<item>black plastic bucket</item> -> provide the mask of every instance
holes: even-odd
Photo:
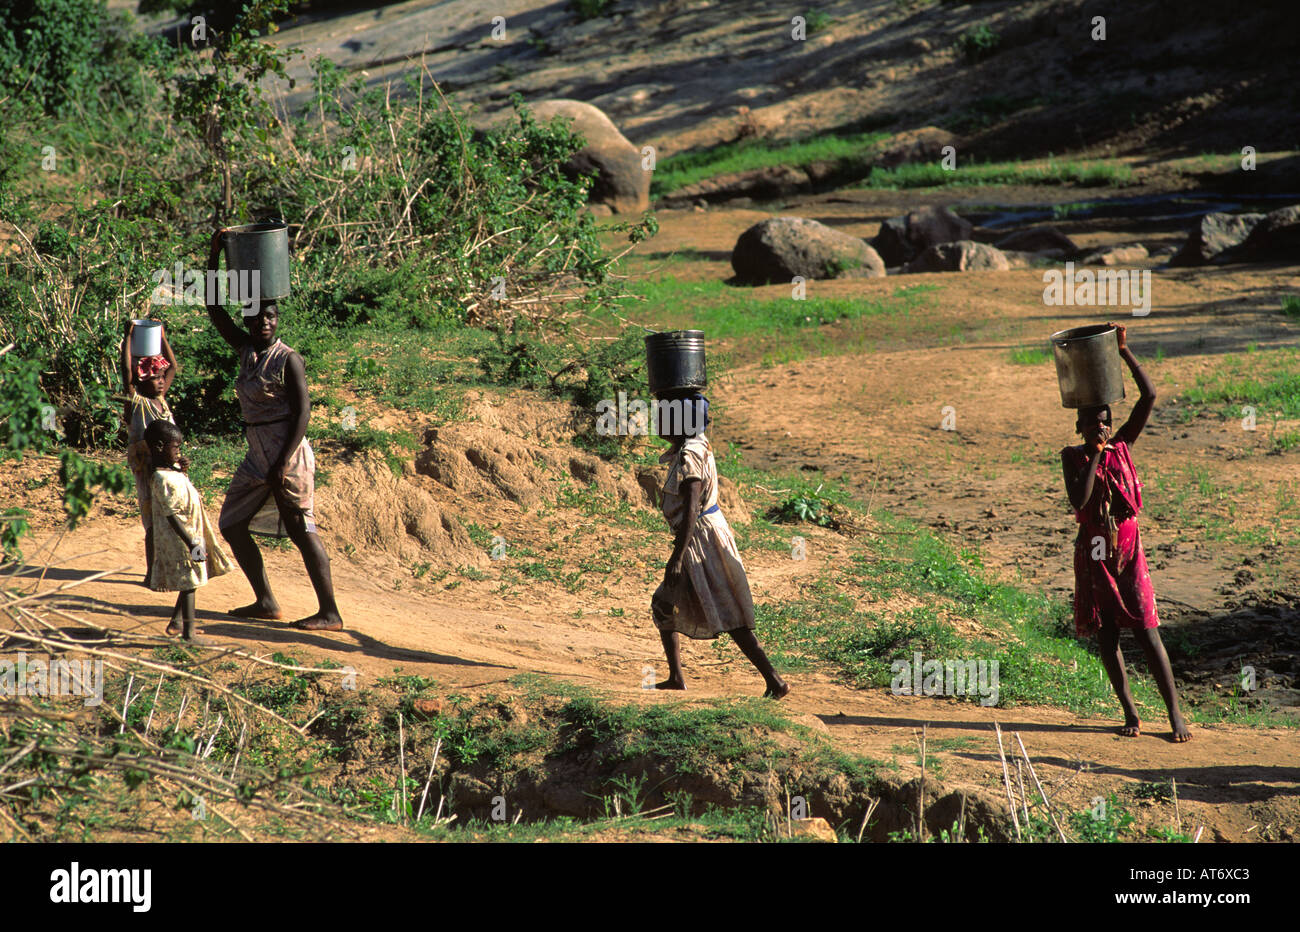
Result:
[[[698,330],[682,330],[656,333],[648,335],[645,340],[649,388],[651,393],[657,396],[669,393],[705,389],[707,385],[704,334]]]
[[[1102,324],[1076,328],[1058,332],[1050,337],[1063,407],[1080,408],[1112,404],[1125,398],[1122,361],[1119,354],[1117,332],[1114,327]]]

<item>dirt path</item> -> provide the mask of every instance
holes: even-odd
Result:
[[[994,710],[955,701],[891,696],[887,691],[847,689],[823,675],[800,674],[785,705],[796,721],[828,733],[838,746],[897,766],[904,776],[917,771],[916,733],[928,725],[931,771],[948,791],[965,789],[1001,794],[1000,771],[992,722],[1021,735],[1054,801],[1072,810],[1088,808],[1096,797],[1176,779],[1185,830],[1206,826],[1205,840],[1290,839],[1300,825],[1300,762],[1295,731],[1224,726],[1200,727],[1191,745],[1170,744],[1165,723],[1152,721],[1140,739],[1119,739],[1112,721],[1084,720],[1062,710],[1031,708]],[[333,569],[348,632],[323,634],[293,631],[282,623],[238,621],[220,610],[246,601],[247,585],[238,574],[217,579],[199,593],[202,632],[220,643],[263,655],[292,648],[317,661],[328,658],[360,671],[360,682],[398,672],[433,677],[442,689],[469,693],[493,688],[518,672],[539,672],[593,687],[621,701],[660,702],[677,698],[640,689],[643,667],[661,662],[656,635],[641,619],[604,617],[592,624],[540,607],[529,613],[484,610],[449,593],[441,596],[400,592],[379,583],[372,569],[336,557]],[[161,629],[173,599],[140,586],[140,570],[133,568],[74,588],[78,610],[86,617],[112,627]],[[61,585],[119,565],[140,550],[137,529],[117,518],[93,518],[59,547],[60,562],[45,586]],[[760,681],[744,663],[719,662],[705,645],[687,644],[685,654],[692,697],[730,697],[760,690]],[[267,553],[268,568],[286,612],[296,617],[314,608],[312,595],[295,552]],[[1167,805],[1137,803],[1152,826],[1172,822]],[[776,582],[771,573],[754,574],[758,599]]]

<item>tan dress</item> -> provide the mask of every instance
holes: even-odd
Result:
[[[130,418],[128,424],[127,453],[127,463],[134,477],[138,504],[140,508],[142,525],[147,529],[153,526],[151,502],[150,474],[152,469],[151,455],[144,440],[145,429],[155,420],[163,420],[174,423],[173,415],[164,398],[148,398],[133,392],[130,397]]]
[[[246,343],[241,352],[240,370],[234,386],[245,422],[248,451],[233,477],[225,497],[218,521],[221,530],[248,520],[250,533],[282,538],[289,536],[268,480],[271,465],[280,452],[294,427],[284,376],[285,367],[293,351],[278,340],[260,353]],[[316,531],[313,508],[315,463],[312,448],[305,437],[288,459],[283,494],[286,504],[303,512],[308,532]]]
[[[220,546],[203,509],[200,495],[184,473],[169,469],[157,469],[153,473],[151,481],[155,558],[149,582],[150,588],[156,591],[190,591],[202,586],[211,578],[230,572],[233,565]],[[206,552],[206,561],[194,561],[184,542],[167,520],[168,515],[177,516],[193,540],[202,541]]]
[[[674,631],[695,639],[712,639],[725,632],[754,626],[755,613],[747,577],[730,527],[720,510],[713,510],[718,503],[718,479],[715,461],[707,436],[702,434],[686,439],[679,450],[666,452],[660,461],[670,461],[669,472],[663,488],[663,513],[675,534],[686,521],[687,500],[681,488],[682,482],[690,477],[702,480],[700,514],[697,518],[695,530],[684,551],[682,582],[675,588],[662,583],[652,597],[652,613],[659,631]]]

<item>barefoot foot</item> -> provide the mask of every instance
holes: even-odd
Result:
[[[763,697],[778,700],[789,694],[790,689],[790,685],[783,680],[778,680],[773,683],[769,683],[766,691]]]
[[[684,679],[670,676],[669,678],[654,685],[656,690],[686,690]]]
[[[1126,737],[1135,737],[1140,736],[1140,721],[1137,717],[1126,717],[1126,722],[1119,730],[1120,735]]]
[[[1172,731],[1171,740],[1175,743],[1182,743],[1192,740],[1192,735],[1183,717],[1179,714],[1170,717]]]
[[[165,634],[170,637],[176,637],[182,633],[182,629],[181,620],[178,618],[172,618],[165,630]]]
[[[332,614],[317,613],[317,614],[293,622],[291,626],[297,629],[315,631],[338,631],[343,629],[343,623],[339,616]]]
[[[267,604],[260,602],[256,602],[249,605],[229,610],[228,614],[241,618],[267,620],[278,620],[283,616],[277,603],[273,602]]]

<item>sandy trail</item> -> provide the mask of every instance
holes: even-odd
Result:
[[[797,722],[827,733],[838,746],[885,762],[907,774],[917,771],[916,736],[924,724],[944,787],[1003,792],[992,722],[1021,735],[1054,801],[1073,810],[1087,808],[1095,798],[1143,783],[1177,780],[1185,829],[1206,825],[1206,839],[1286,838],[1300,823],[1300,756],[1294,731],[1227,726],[1198,727],[1192,744],[1170,744],[1165,722],[1150,722],[1140,739],[1123,739],[1114,734],[1115,721],[1083,719],[1063,710],[1038,708],[988,709],[972,703],[891,695],[887,690],[852,690],[821,674],[791,675],[795,690],[782,704]],[[639,619],[601,617],[594,625],[539,608],[529,613],[490,611],[460,603],[455,597],[399,592],[377,582],[373,570],[336,557],[334,573],[347,632],[301,633],[280,622],[242,621],[223,614],[223,609],[247,602],[248,586],[238,573],[219,578],[200,591],[198,603],[201,633],[219,643],[259,655],[294,649],[311,662],[329,659],[360,671],[359,685],[396,672],[432,677],[445,691],[491,690],[518,672],[538,672],[590,686],[620,701],[661,702],[683,698],[641,689],[645,666],[663,665],[653,627]],[[132,568],[71,589],[84,617],[109,627],[162,629],[174,598],[142,587],[140,570]],[[95,517],[64,541],[45,588],[62,585],[132,560],[141,548],[138,529],[119,520]],[[705,644],[687,644],[684,653],[690,687],[684,698],[728,698],[761,691],[761,681],[745,662],[719,661]],[[314,599],[295,551],[266,553],[268,569],[287,617],[296,617],[314,610]],[[773,574],[755,573],[756,596],[760,599]]]

